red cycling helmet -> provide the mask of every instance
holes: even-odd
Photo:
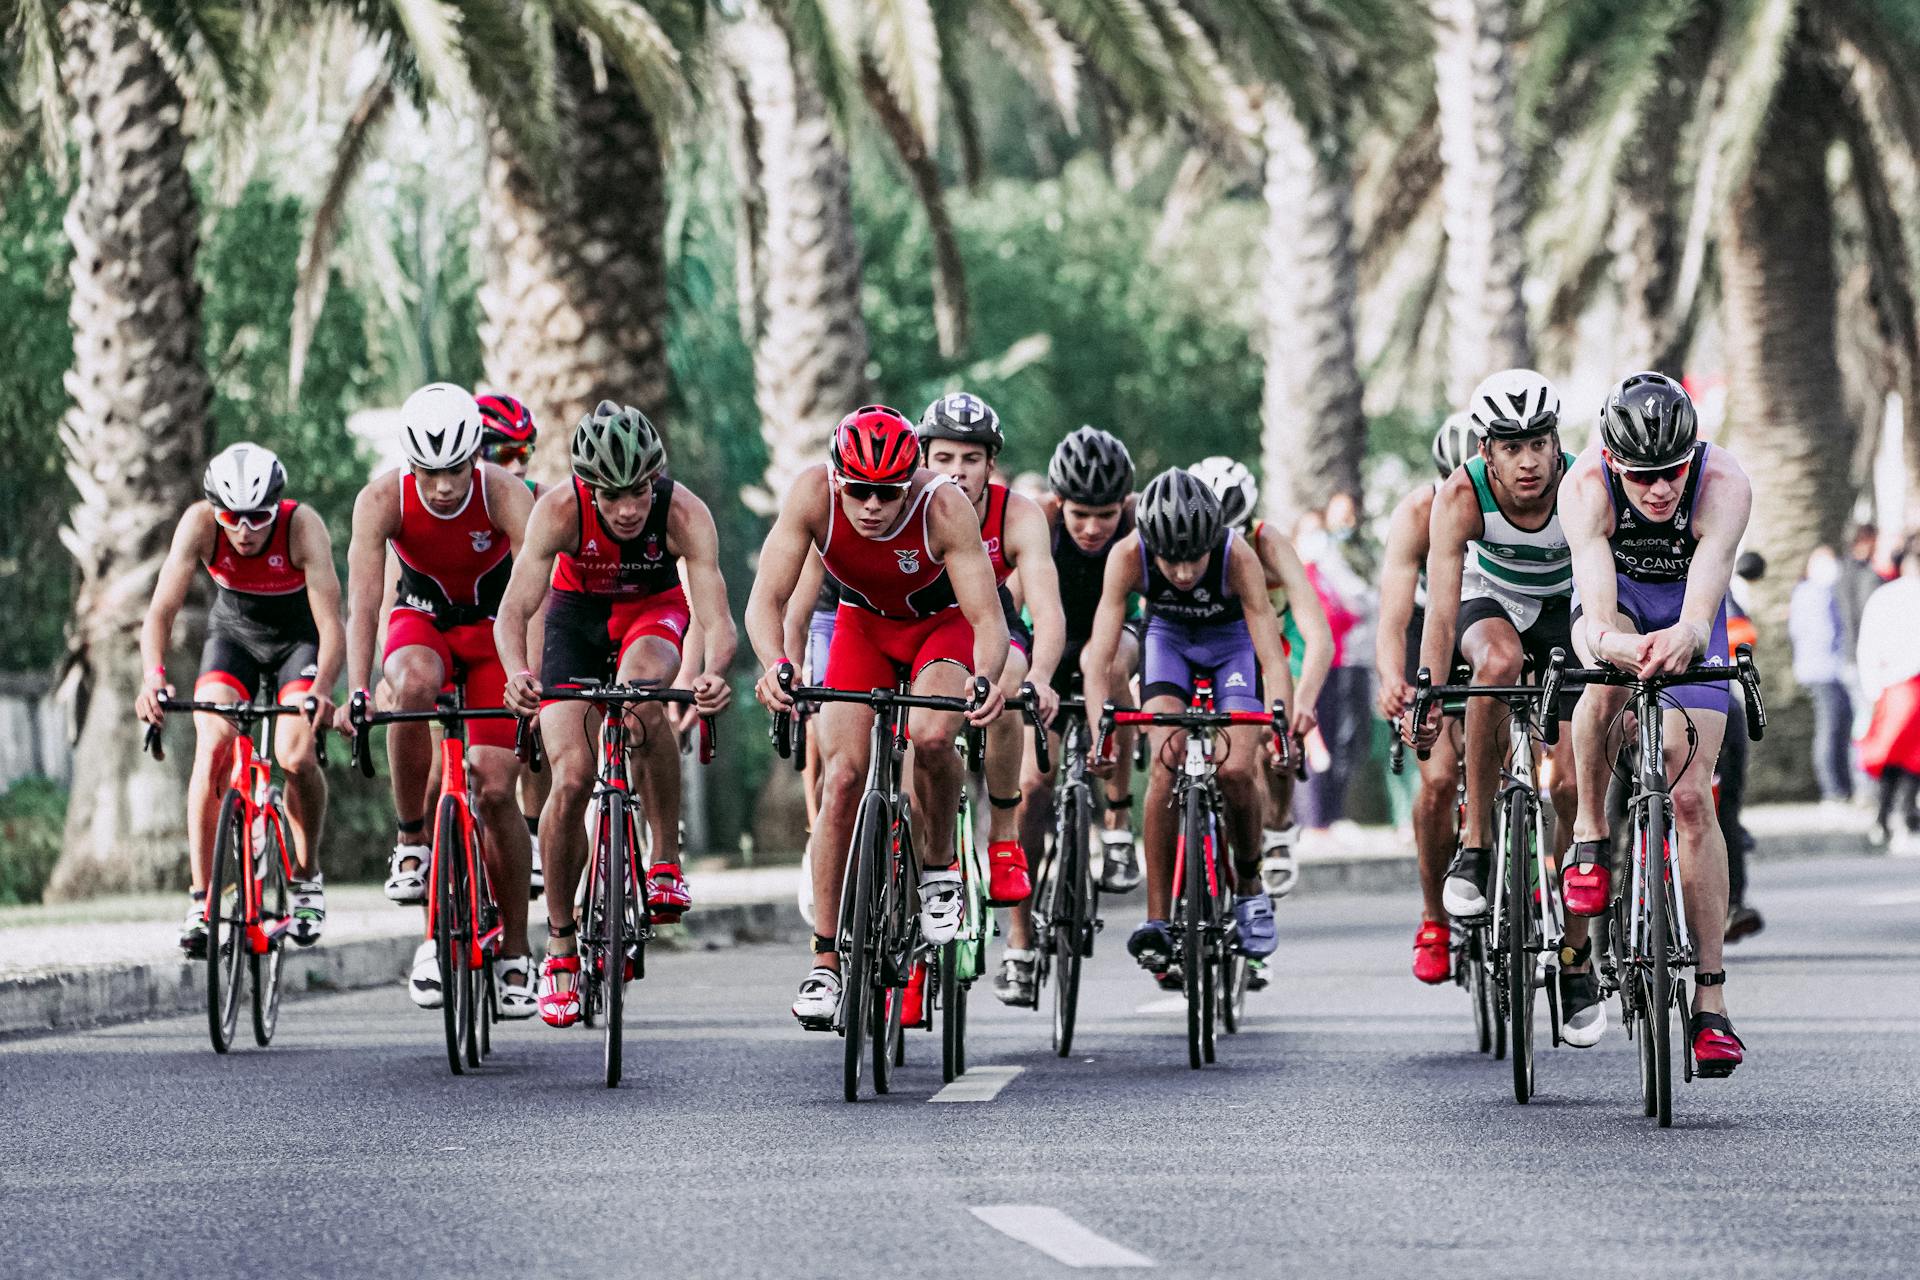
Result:
[[[911,480],[918,465],[919,443],[913,425],[898,411],[883,405],[867,405],[844,417],[835,429],[831,459],[834,472],[843,479],[874,484],[904,484]]]
[[[511,444],[532,446],[537,437],[537,428],[532,414],[522,402],[509,395],[484,395],[477,398],[483,425],[483,445]]]

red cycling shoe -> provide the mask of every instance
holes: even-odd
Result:
[[[907,1027],[919,1027],[925,1024],[925,987],[929,968],[924,961],[916,960],[911,967],[908,981],[903,993],[902,1026]]]
[[[1002,907],[1013,906],[1027,899],[1031,892],[1031,883],[1026,855],[1017,840],[991,842],[988,849],[989,879],[987,898],[989,906]]]
[[[1744,1044],[1734,1032],[1729,1019],[1722,1013],[1696,1011],[1689,1019],[1689,1031],[1696,1072],[1701,1078],[1723,1078],[1731,1074],[1744,1060]],[[1725,985],[1727,975],[1722,971],[1695,973],[1696,986],[1704,987]]]
[[[675,923],[691,906],[690,891],[677,863],[657,862],[649,869],[647,887],[647,901],[651,922],[658,924]]]
[[[1585,917],[1596,917],[1605,913],[1611,901],[1611,880],[1608,843],[1604,841],[1577,841],[1569,855],[1569,863],[1561,872],[1561,889],[1563,903],[1568,914]]]
[[[1450,948],[1451,938],[1449,924],[1439,921],[1426,921],[1417,932],[1414,944],[1413,967],[1414,976],[1423,983],[1434,985],[1446,982],[1450,977]]]

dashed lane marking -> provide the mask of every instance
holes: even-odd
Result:
[[[1078,1268],[1146,1268],[1154,1265],[1150,1258],[1095,1233],[1056,1208],[1036,1205],[971,1206],[970,1213],[992,1228],[1047,1255],[1066,1266]]]
[[[942,1088],[927,1100],[934,1103],[964,1103],[987,1102],[994,1100],[1010,1081],[1024,1070],[1018,1066],[981,1066],[971,1068],[958,1079]]]

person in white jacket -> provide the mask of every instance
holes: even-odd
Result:
[[[1908,539],[1898,558],[1899,576],[1872,592],[1861,617],[1857,657],[1861,686],[1874,706],[1869,728],[1858,744],[1862,767],[1879,785],[1878,813],[1871,833],[1876,844],[1894,843],[1896,852],[1920,852],[1920,815],[1915,808],[1916,786],[1920,786],[1920,648],[1912,640],[1920,630],[1920,534]]]

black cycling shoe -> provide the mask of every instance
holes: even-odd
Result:
[[[1562,971],[1559,975],[1560,1005],[1563,1015],[1562,1040],[1570,1046],[1580,1048],[1593,1047],[1602,1037],[1607,1025],[1606,1008],[1593,972],[1569,973]]]
[[[1486,915],[1491,908],[1487,898],[1487,884],[1490,872],[1491,850],[1484,848],[1463,847],[1457,850],[1447,870],[1443,888],[1443,906],[1450,916],[1460,919],[1472,919]]]

